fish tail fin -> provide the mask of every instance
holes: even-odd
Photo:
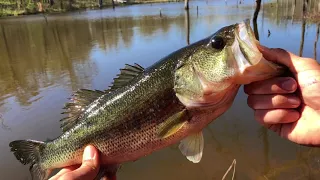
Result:
[[[27,164],[31,164],[30,168],[29,169],[33,180],[34,179],[38,179],[42,180],[47,179],[50,172],[50,170],[47,170],[41,167],[40,162],[40,153],[45,147],[45,143],[40,141],[28,140],[18,140],[16,141],[12,141],[9,145],[11,148],[11,150],[15,156],[21,163],[25,165]]]

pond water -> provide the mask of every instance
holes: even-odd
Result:
[[[161,58],[178,49],[210,35],[223,26],[238,22],[252,17],[254,10],[254,1],[245,0],[241,5],[236,5],[236,1],[216,0],[218,1],[191,1],[189,15],[183,9],[183,3],[169,3],[149,4],[118,7],[114,10],[110,9],[82,11],[56,15],[37,15],[0,19],[0,116],[1,120],[0,137],[0,169],[1,179],[30,179],[28,167],[20,164],[9,150],[8,143],[17,139],[28,139],[45,140],[52,139],[60,135],[59,120],[63,117],[61,108],[73,92],[80,88],[98,89],[102,90],[108,87],[119,70],[126,63],[137,63],[145,67],[149,66]],[[221,179],[233,160],[237,159],[236,170],[237,179],[316,179],[320,177],[320,149],[297,145],[281,138],[262,127],[254,120],[253,112],[246,104],[246,96],[241,88],[232,107],[204,130],[205,140],[204,156],[199,164],[192,164],[182,156],[176,145],[154,153],[137,161],[124,164],[117,175],[119,179],[145,179],[164,180]],[[271,47],[280,47],[307,57],[320,59],[317,37],[318,26],[316,22],[301,19],[302,7],[300,3],[294,6],[293,1],[284,1],[277,6],[262,6],[258,20],[259,37],[262,44]],[[311,1],[310,11],[319,13],[319,1]]]

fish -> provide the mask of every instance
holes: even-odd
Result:
[[[62,135],[50,141],[44,142],[29,139],[12,141],[9,145],[16,158],[24,165],[29,164],[32,179],[48,179],[52,170],[81,163],[84,149],[87,145],[94,145],[101,153],[101,163],[114,169],[127,162],[131,162],[174,144],[179,143],[179,148],[183,156],[193,163],[199,163],[203,157],[204,141],[202,131],[205,127],[229,109],[232,104],[240,86],[280,75],[285,70],[282,66],[266,60],[258,49],[259,41],[256,40],[249,21],[243,21],[220,28],[213,34],[207,37],[172,53],[146,68],[136,63],[131,65],[127,64],[122,68],[112,84],[108,89],[102,91],[96,90],[81,89],[74,93],[70,102],[65,105],[64,109],[67,116],[61,120]]]

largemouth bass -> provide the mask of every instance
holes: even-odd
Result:
[[[176,143],[180,142],[179,148],[184,156],[189,160],[195,163],[200,162],[204,145],[204,139],[201,131],[211,122],[225,112],[231,105],[238,90],[241,85],[270,78],[279,75],[284,69],[280,66],[265,60],[257,48],[257,42],[248,21],[227,26],[222,28],[212,35],[204,39],[172,53],[146,69],[137,64],[131,65],[126,65],[115,79],[113,84],[107,91],[80,90],[74,94],[72,101],[66,105],[68,116],[62,120],[62,135],[51,141],[45,142],[30,140],[18,140],[10,143],[11,150],[21,163],[31,165],[30,170],[33,179],[47,179],[52,169],[78,164],[82,162],[82,154],[85,147],[90,144],[96,147],[101,153],[101,162],[110,167],[114,167],[126,162],[135,160]]]

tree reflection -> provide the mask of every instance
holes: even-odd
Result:
[[[262,138],[263,147],[263,151],[265,164],[264,173],[267,173],[270,168],[270,154],[269,150],[270,152],[269,142],[268,129],[264,128],[266,127],[261,127],[259,130],[259,137]]]
[[[0,23],[0,42],[5,42],[0,44],[0,98],[8,94],[15,96],[20,104],[24,106],[30,105],[30,99],[39,94],[40,89],[50,86],[54,84],[59,84],[68,88],[73,91],[84,85],[90,85],[92,81],[91,78],[94,70],[90,61],[90,54],[93,48],[99,48],[106,52],[116,49],[122,44],[128,48],[132,46],[132,42],[135,35],[135,27],[139,27],[137,33],[145,37],[152,36],[160,31],[167,34],[172,24],[176,24],[181,30],[185,27],[184,16],[172,17],[165,17],[161,18],[153,16],[145,16],[138,19],[133,17],[115,18],[102,18],[95,21],[84,19],[76,19],[72,20],[64,19],[52,20],[48,19],[48,25],[44,20],[30,22],[24,21],[17,23],[10,23],[8,26],[5,21]]]
[[[306,21],[304,18],[301,25],[301,30],[302,28],[301,33],[301,38],[299,50],[299,56],[302,56],[303,54],[304,43],[305,37],[306,22]]]
[[[317,24],[316,38],[314,44],[314,59],[317,60],[317,44],[319,37],[319,29],[320,23]]]

